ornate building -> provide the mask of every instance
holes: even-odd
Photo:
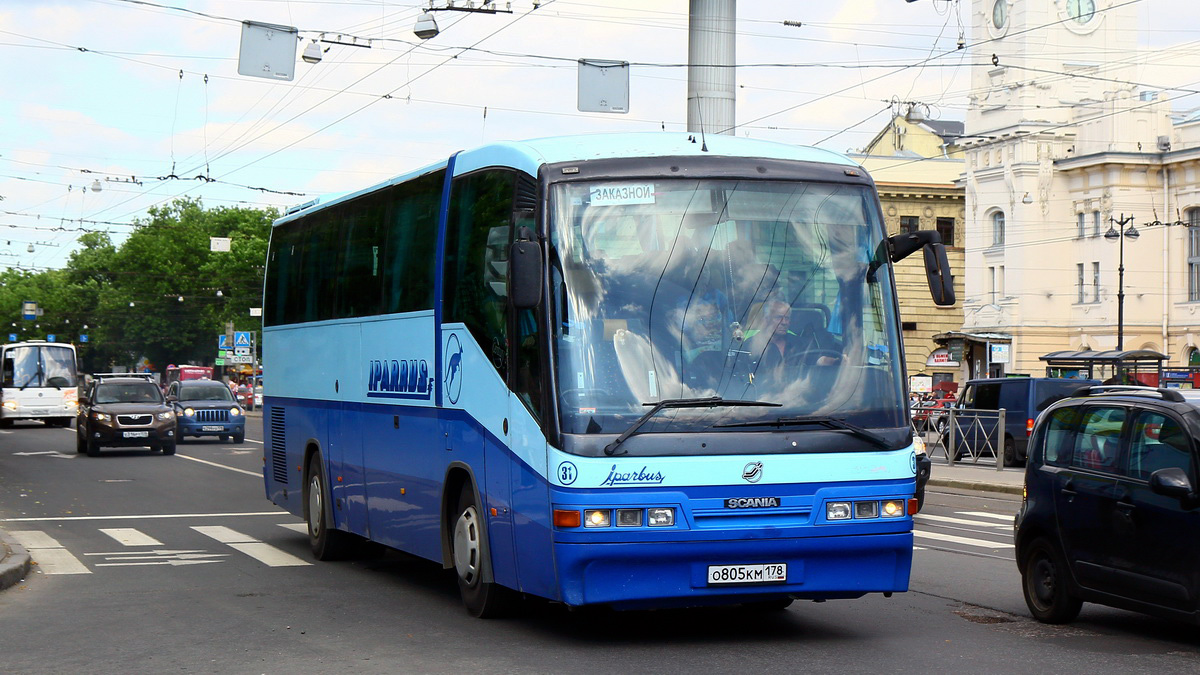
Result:
[[[1040,376],[1046,369],[1039,357],[1057,350],[1151,350],[1165,353],[1174,365],[1188,365],[1200,339],[1200,235],[1200,219],[1200,119],[1172,116],[1167,93],[1138,85],[1137,30],[1137,4],[1108,0],[971,0],[974,62],[993,65],[973,69],[970,103],[963,139],[966,218],[963,348],[972,375],[1022,373]],[[1012,348],[996,350],[1009,336]]]

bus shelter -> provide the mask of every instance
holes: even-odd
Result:
[[[1046,376],[1080,379],[1101,379],[1107,383],[1138,384],[1157,387],[1162,379],[1162,364],[1168,357],[1164,354],[1151,350],[1110,350],[1106,351],[1058,351],[1049,353],[1039,358],[1046,363]]]

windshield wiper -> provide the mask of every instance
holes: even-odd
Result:
[[[768,426],[773,427],[808,425],[849,432],[856,437],[869,442],[883,449],[892,449],[892,444],[880,435],[839,418],[824,416],[783,416],[775,419],[749,422],[740,422],[714,425],[715,428],[748,427]]]
[[[698,398],[667,399],[654,403],[643,403],[644,406],[653,406],[624,432],[604,448],[605,455],[613,456],[621,444],[631,436],[652,417],[662,410],[670,408],[729,407],[749,406],[780,407],[779,403],[748,400],[724,399],[719,396]]]

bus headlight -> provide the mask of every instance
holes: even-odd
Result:
[[[850,502],[828,502],[826,510],[826,518],[831,521],[838,520],[848,520],[852,518],[852,510]]]
[[[588,528],[599,528],[611,526],[611,511],[607,509],[588,509],[584,511],[584,525]]]
[[[18,407],[18,402],[15,400],[5,400],[3,403],[3,407],[8,410],[12,411],[16,411]]]
[[[668,507],[659,507],[647,509],[648,523],[649,527],[670,527],[675,525],[675,512],[674,508]]]
[[[882,517],[887,518],[903,517],[906,513],[905,500],[887,500],[882,503]]]

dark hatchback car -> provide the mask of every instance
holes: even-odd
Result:
[[[1084,601],[1200,624],[1200,495],[1197,491],[1197,441],[1200,437],[1200,391],[1120,386],[1093,386],[1049,407],[1035,425],[1025,477],[1026,496],[1015,520],[1016,558],[1027,605],[1035,618],[1046,623],[1066,623],[1076,618]]]
[[[77,436],[77,452],[96,456],[103,447],[146,447],[174,455],[176,447],[176,427],[175,414],[166,403],[158,386],[152,379],[125,374],[100,374],[80,394],[76,426]]]
[[[181,439],[190,436],[216,436],[222,441],[231,439],[236,443],[243,443],[245,435],[245,417],[244,410],[235,399],[229,387],[222,382],[204,379],[173,382],[167,392],[167,400],[174,408],[178,424],[178,434]]]

